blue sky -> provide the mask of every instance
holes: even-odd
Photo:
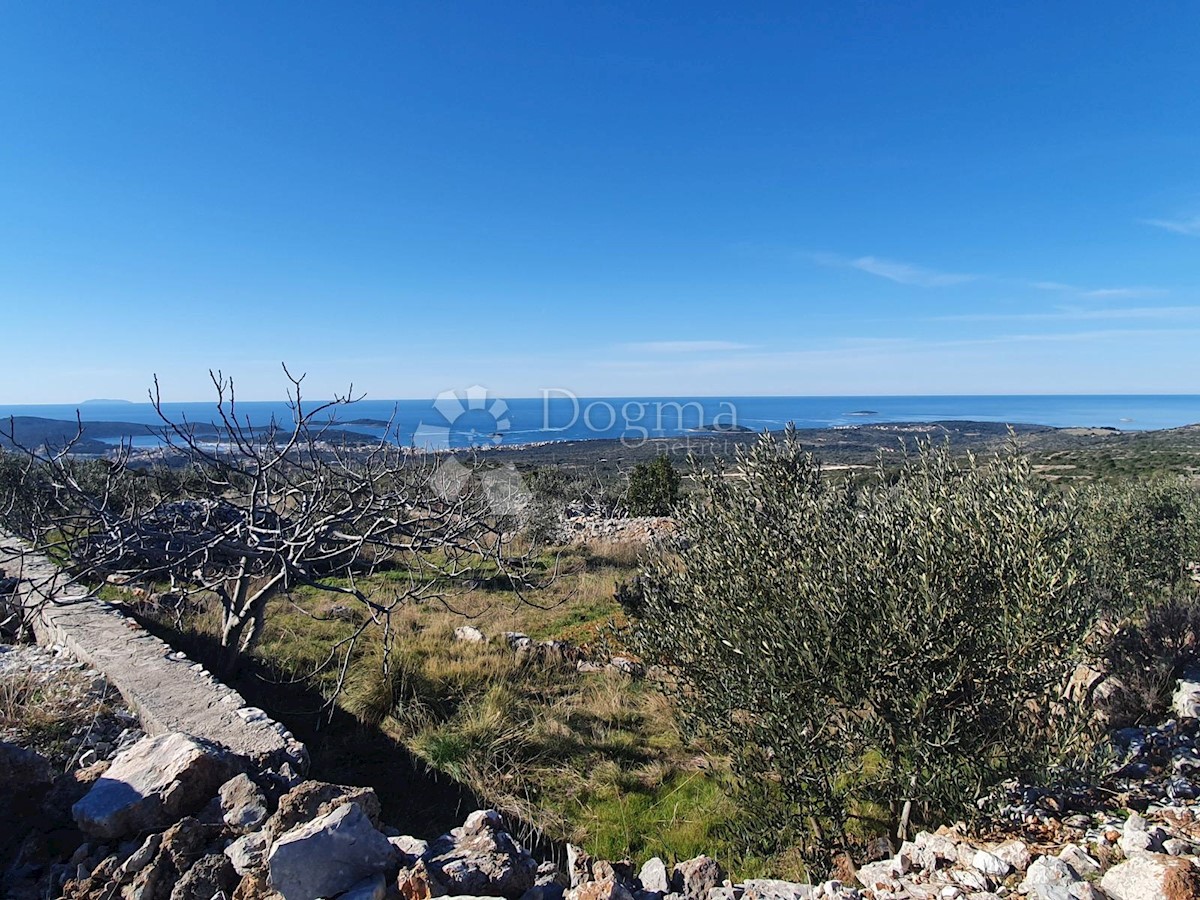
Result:
[[[1200,392],[1200,6],[1190,2],[1136,3],[523,3],[10,3],[0,7],[0,294],[7,338],[0,354],[0,402],[76,402],[93,396],[140,399],[155,372],[170,400],[206,399],[209,366],[235,375],[245,400],[282,394],[281,360],[306,373],[312,395],[354,385],[375,397],[420,397],[479,382],[511,397],[554,387],[589,395]]]

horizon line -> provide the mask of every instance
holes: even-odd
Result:
[[[687,394],[673,393],[628,395],[576,394],[563,389],[553,388],[540,395],[510,395],[499,392],[490,392],[509,401],[532,400],[536,401],[555,400],[720,400],[788,399],[882,399],[929,398],[1011,398],[1078,397],[1200,397],[1200,391],[1145,392],[1101,391],[1076,392],[960,393],[824,393],[804,394],[782,393],[747,394]],[[138,401],[112,398],[80,401],[0,402],[0,408],[57,406],[81,408],[87,406],[152,406],[150,399]],[[434,402],[436,396],[374,398],[365,395],[336,404],[341,407],[351,407],[363,402],[390,403]],[[216,405],[216,398],[199,400],[163,400],[163,405]],[[237,399],[235,405],[250,403],[288,403],[287,396],[269,399]],[[335,402],[330,398],[315,397],[304,400],[305,404],[321,404]]]

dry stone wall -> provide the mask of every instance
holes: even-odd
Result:
[[[216,680],[206,669],[146,631],[136,621],[67,580],[55,565],[10,535],[0,534],[0,568],[16,580],[15,593],[40,644],[61,646],[79,660],[102,672],[135,712],[149,735],[180,732],[211,743],[251,762],[255,767],[275,773],[284,782],[294,783],[308,770],[307,749],[284,727],[259,709],[248,705],[239,693]]]

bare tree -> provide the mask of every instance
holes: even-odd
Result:
[[[85,580],[134,578],[169,585],[173,594],[209,593],[220,605],[221,674],[228,677],[261,636],[270,599],[306,586],[357,601],[370,613],[336,658],[347,662],[354,643],[372,623],[383,628],[385,647],[391,646],[390,616],[400,606],[420,600],[445,599],[447,586],[485,574],[505,579],[518,594],[530,585],[528,559],[512,554],[510,516],[495,508],[496,492],[470,468],[444,456],[415,452],[385,440],[367,442],[336,428],[335,412],[356,400],[352,392],[311,406],[302,398],[302,379],[285,370],[292,422],[257,426],[239,415],[232,379],[210,372],[216,395],[216,422],[201,424],[171,418],[164,409],[157,379],[149,395],[159,416],[164,466],[141,470],[131,465],[131,447],[125,444],[103,463],[83,462],[71,453],[74,440],[57,449],[22,449],[11,432],[7,440],[23,451],[24,464],[1,508],[10,526],[67,566],[74,577]],[[383,567],[395,571],[386,596],[363,580]]]

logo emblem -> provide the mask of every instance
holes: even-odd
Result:
[[[420,423],[413,434],[413,446],[419,450],[446,450],[460,448],[478,448],[499,445],[510,426],[507,403],[483,386],[475,385],[463,390],[440,391],[432,405],[446,424]]]
[[[495,515],[520,523],[526,519],[532,503],[532,496],[521,475],[510,461],[498,467],[465,465],[450,452],[444,451],[486,449],[501,445],[505,432],[511,427],[507,402],[480,385],[475,385],[465,389],[441,391],[431,405],[443,421],[438,423],[421,422],[413,433],[413,447],[418,450],[443,453],[430,474],[430,485],[442,500],[451,501],[476,493]]]

